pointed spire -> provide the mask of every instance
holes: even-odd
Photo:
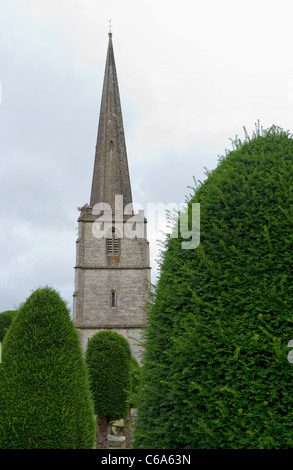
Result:
[[[112,40],[112,34],[110,31],[108,46],[100,113],[97,141],[92,184],[90,205],[93,207],[97,202],[104,202],[110,204],[114,211],[115,195],[123,195],[123,206],[132,203],[132,198],[128,164],[120,99]]]

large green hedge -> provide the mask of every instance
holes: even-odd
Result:
[[[162,257],[160,278],[154,294],[154,301],[149,313],[149,321],[146,331],[146,346],[135,436],[136,448],[293,448],[293,365],[288,362],[288,341],[293,338],[293,142],[291,134],[276,127],[264,131],[257,128],[252,137],[247,136],[244,142],[236,139],[232,150],[220,159],[217,168],[208,174],[206,180],[198,185],[188,204],[200,203],[201,223],[201,243],[196,250],[181,249],[182,238],[168,238]]]
[[[65,448],[92,448],[94,444],[95,430],[94,414],[85,362],[81,352],[78,334],[70,318],[68,308],[57,292],[48,287],[35,290],[22,306],[4,339],[2,346],[2,363],[0,367],[0,448],[18,448],[25,449],[48,448],[52,449]]]
[[[17,311],[7,311],[0,313],[0,342],[2,341],[10,326],[12,322],[16,315]]]

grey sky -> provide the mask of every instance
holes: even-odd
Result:
[[[101,95],[108,39],[107,19],[112,19],[114,48],[122,106],[133,195],[135,201],[144,205],[149,202],[182,203],[194,178],[204,180],[204,167],[211,169],[217,165],[218,157],[231,147],[230,138],[243,137],[243,125],[251,133],[258,119],[265,129],[273,124],[292,131],[293,99],[292,19],[293,5],[291,0],[270,1],[256,0],[239,1],[147,0],[0,0],[0,76],[2,100],[0,107],[0,138],[2,219],[0,237],[1,242],[0,311],[16,308],[38,286],[48,284],[56,288],[71,306],[74,283],[75,247],[78,207],[89,201]],[[156,240],[160,236],[149,219],[149,232],[154,280],[158,250]]]

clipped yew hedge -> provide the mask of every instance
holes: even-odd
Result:
[[[97,416],[97,426],[98,430],[96,444],[96,448],[108,448],[108,430],[110,421],[121,419],[126,417],[129,406],[128,400],[130,388],[131,364],[131,353],[129,343],[122,335],[110,330],[98,332],[89,339],[86,352],[86,361],[90,378],[90,382],[95,412]]]
[[[201,241],[198,249],[186,250],[181,248],[182,238],[166,238],[166,249],[162,254],[160,279],[156,288],[146,331],[146,346],[135,434],[135,447],[184,449],[193,448],[258,448],[293,448],[293,365],[288,362],[288,341],[293,338],[293,142],[291,134],[274,126],[264,131],[257,127],[251,138],[247,135],[245,141],[235,140],[233,149],[220,159],[217,168],[207,174],[207,179],[198,185],[189,201],[189,210],[192,203],[200,203],[201,223]]]
[[[8,330],[12,322],[16,315],[17,311],[6,311],[1,313],[0,314],[0,342],[2,342],[4,337]]]
[[[130,384],[130,389],[128,399],[128,406],[131,408],[135,408],[137,403],[137,396],[139,388],[141,381],[141,367],[138,362],[134,356],[131,356],[131,363]]]
[[[82,353],[77,332],[71,320],[68,308],[57,292],[51,288],[46,287],[35,290],[19,310],[2,343],[2,364],[0,364],[0,448],[17,449],[65,449],[93,448],[95,435],[95,427],[94,414],[85,362]]]
[[[95,334],[88,342],[86,353],[86,361],[89,373],[93,399],[96,413],[107,416],[111,421],[125,417],[128,410],[127,398],[130,387],[131,355],[129,344],[123,336],[111,330],[107,330]]]

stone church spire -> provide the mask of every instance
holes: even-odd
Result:
[[[109,39],[101,103],[99,123],[94,166],[92,184],[90,204],[93,207],[96,203],[103,202],[109,204],[114,211],[115,195],[123,195],[123,207],[132,202],[132,196],[125,140],[124,131],[118,84],[112,40],[112,33],[109,33]]]
[[[108,47],[100,114],[90,205],[86,204],[82,207],[78,221],[78,237],[76,242],[75,289],[73,296],[73,319],[80,336],[82,348],[86,351],[88,339],[99,331],[112,330],[124,336],[130,344],[132,353],[138,361],[142,352],[142,332],[147,320],[144,308],[149,299],[150,269],[149,243],[147,239],[147,221],[145,217],[142,223],[142,233],[132,236],[129,228],[136,216],[131,210],[124,211],[121,223],[116,225],[116,218],[119,219],[119,213],[114,213],[115,195],[123,196],[124,208],[128,204],[132,204],[132,197],[125,142],[121,109],[111,33],[110,32]],[[102,237],[97,235],[97,213],[94,209],[95,203],[109,203],[112,209],[111,227]],[[135,222],[132,226],[136,227],[139,223]],[[121,210],[120,204],[117,209]]]

